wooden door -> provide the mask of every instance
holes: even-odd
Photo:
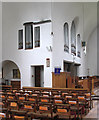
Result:
[[[41,67],[40,66],[36,66],[35,69],[35,87],[41,87],[41,76],[40,71]]]

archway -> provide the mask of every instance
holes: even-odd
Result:
[[[21,88],[21,74],[18,66],[15,62],[8,60],[6,60],[2,62],[2,84],[8,85],[12,85],[12,88],[17,88],[17,89]]]

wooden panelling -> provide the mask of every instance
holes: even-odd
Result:
[[[89,89],[88,80],[89,79],[84,79],[83,82],[83,89]]]
[[[11,90],[12,88],[12,86],[10,85],[0,85],[0,90]]]
[[[68,88],[75,88],[75,78],[70,76],[68,76],[68,83],[67,81],[68,85]]]
[[[21,87],[21,81],[11,81],[11,85],[13,89],[14,88],[20,89]]]
[[[93,77],[92,82],[92,92],[94,89],[94,83],[95,79]]]
[[[63,90],[61,91],[82,91],[87,92],[88,90],[89,89],[76,88],[57,88],[43,87],[29,87],[25,86],[21,89],[26,90],[44,90],[42,89],[46,90],[50,90],[48,91],[54,90],[59,91]]]
[[[66,82],[66,79],[68,79],[69,76],[70,76],[70,73],[67,73],[67,72],[61,72],[60,74],[54,74],[54,72],[52,72],[52,86],[53,88],[66,88],[66,83],[68,84],[69,81],[67,80],[68,82]]]

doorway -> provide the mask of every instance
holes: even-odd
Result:
[[[63,63],[64,67],[64,72],[70,72],[71,74],[71,76],[77,76],[77,70],[79,65],[78,65],[64,61],[64,65]]]
[[[41,67],[39,66],[35,66],[35,87],[41,87]]]
[[[43,65],[39,65],[37,66],[31,66],[31,86],[36,87],[44,87],[44,66]]]

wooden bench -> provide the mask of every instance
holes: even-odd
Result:
[[[55,104],[54,107],[55,107],[55,111],[57,115],[58,119],[69,120],[76,119],[76,114],[72,115],[70,109],[70,105],[68,104]]]
[[[82,119],[82,109],[83,111],[82,106],[79,105],[78,100],[79,99],[73,98],[67,98],[66,103],[70,105],[70,112],[71,110],[72,114],[76,114],[78,116],[75,116],[79,118],[79,114],[81,119]]]
[[[10,112],[10,117],[11,115],[10,119],[13,120],[28,120],[27,112],[26,111],[22,111],[12,110]]]
[[[47,119],[45,120],[50,119],[57,119],[57,113],[56,115],[53,111],[53,108],[51,107],[53,107],[51,103],[38,103],[38,106],[35,112],[31,112],[27,113],[29,114],[30,117],[31,115],[31,119]]]

